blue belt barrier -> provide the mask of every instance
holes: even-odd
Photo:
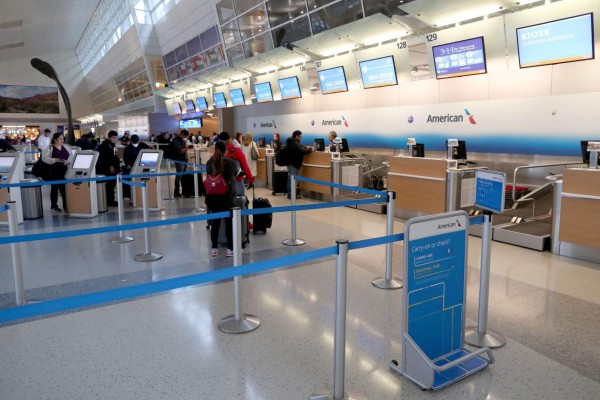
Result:
[[[301,181],[313,183],[347,190],[355,192],[358,192],[370,194],[383,197],[387,197],[387,192],[383,192],[364,188],[357,187],[334,183],[317,180],[303,177],[299,176],[294,177],[297,181]]]
[[[482,216],[476,216],[478,217],[473,217],[469,219],[469,224],[472,225],[483,224],[484,220],[484,217]]]
[[[5,205],[0,206],[0,213],[7,211],[9,207],[8,208],[8,204],[3,204]]]
[[[129,180],[122,180],[121,183],[127,185],[137,187],[143,187],[147,184],[144,182],[136,182]]]
[[[323,209],[357,205],[366,204],[379,203],[381,199],[374,198],[364,199],[335,202],[316,204],[308,204],[292,206],[281,206],[268,208],[250,209],[241,210],[241,215],[252,215],[261,214],[278,213],[292,211],[303,211],[317,209]]]

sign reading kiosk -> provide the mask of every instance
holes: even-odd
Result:
[[[472,353],[463,348],[465,311],[465,298],[468,227],[468,217],[464,211],[415,218],[408,221],[405,227],[404,276],[405,290],[403,296],[402,363],[392,361],[391,367],[406,376],[424,389],[440,389],[473,373],[487,366],[494,359],[489,349],[485,348]],[[478,356],[485,352],[489,354],[490,362]]]

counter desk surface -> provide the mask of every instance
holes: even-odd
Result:
[[[328,182],[332,182],[332,177],[331,154],[323,152],[312,152],[305,155],[303,161],[303,165],[300,171],[300,176],[312,179]],[[316,184],[308,182],[300,182],[300,189],[313,192],[330,195],[331,193],[331,187]]]

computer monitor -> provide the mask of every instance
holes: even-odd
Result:
[[[415,143],[417,144],[413,145],[412,152],[412,157],[425,157],[424,144],[420,143]]]
[[[590,141],[595,142],[600,142],[600,139],[596,140],[583,140],[579,143],[581,143],[581,150],[583,163],[589,165],[590,159],[590,153],[587,148],[588,148],[588,144]]]
[[[14,161],[17,158],[10,156],[12,157],[0,157],[0,173],[6,173],[10,172]]]
[[[452,159],[455,160],[467,160],[467,157],[466,142],[462,140],[458,140],[458,146],[452,147]],[[448,143],[448,141],[446,141],[446,146]]]
[[[266,148],[266,141],[265,137],[261,137],[259,138],[258,139],[258,147],[262,148]]]
[[[319,138],[314,140],[315,146],[315,151],[324,151],[325,149],[325,141],[323,138]]]
[[[156,168],[158,163],[159,153],[157,152],[143,152],[139,163],[140,167],[152,168]]]
[[[345,138],[340,139],[342,140],[340,151],[340,153],[342,153],[346,152],[346,153],[350,151],[348,145],[347,139]]]
[[[94,158],[94,154],[76,154],[76,155],[73,162],[72,167],[73,170],[86,170],[90,169]]]

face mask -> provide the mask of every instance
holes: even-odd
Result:
[[[133,147],[137,148],[138,147],[139,143],[135,143],[134,145],[132,142]]]

